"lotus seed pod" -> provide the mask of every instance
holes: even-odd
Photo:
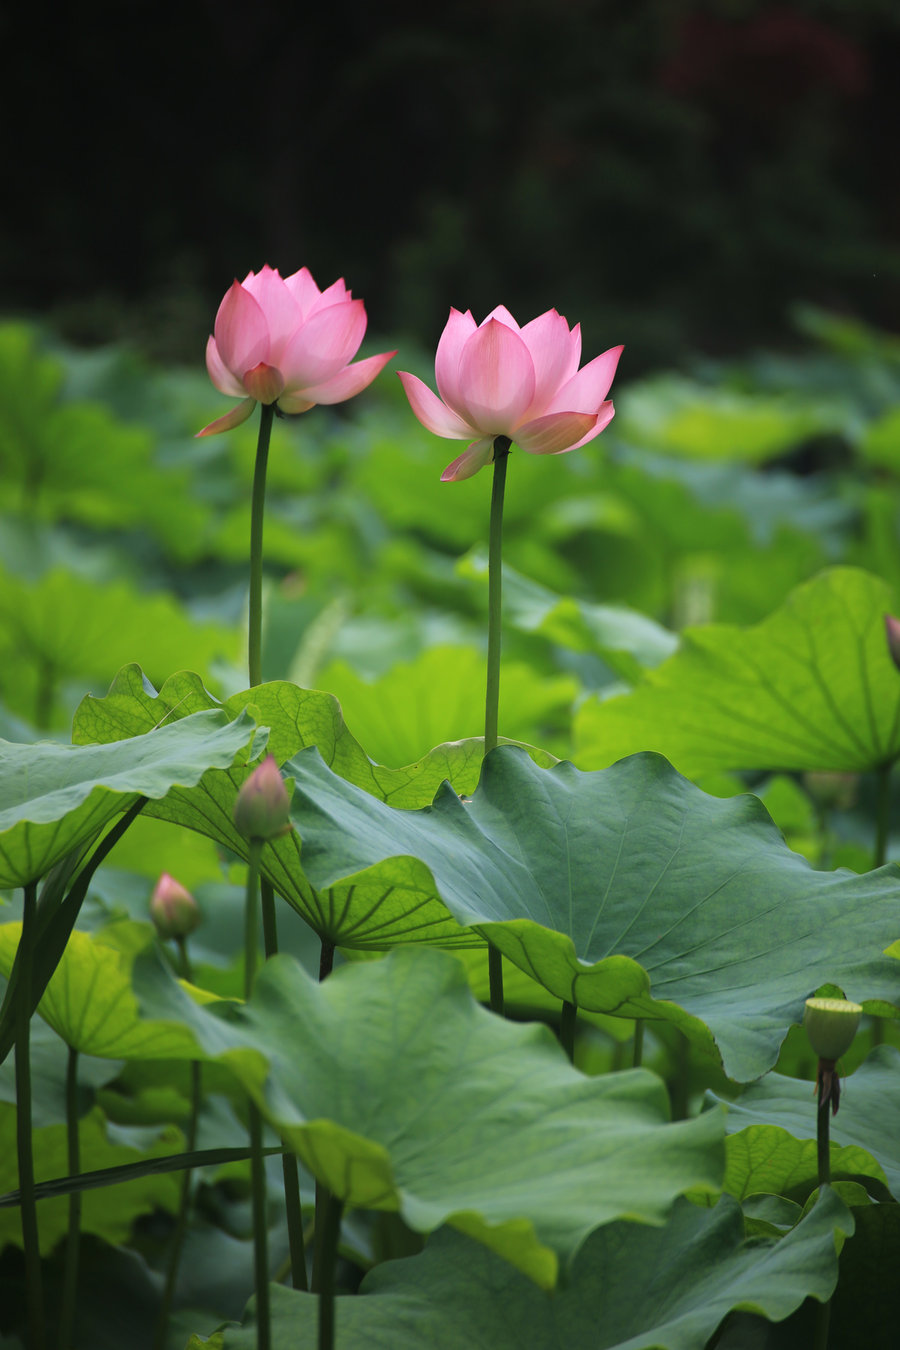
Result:
[[[267,755],[265,759],[242,785],[236,800],[233,815],[234,826],[245,839],[270,840],[289,832],[291,828],[289,817],[290,800],[278,767],[272,755]]]
[[[194,898],[188,890],[167,873],[162,873],[153,891],[150,902],[150,916],[160,936],[164,938],[184,938],[194,932],[201,921],[201,915]]]
[[[861,1005],[840,999],[813,998],[806,1001],[803,1025],[813,1050],[820,1059],[836,1062],[850,1048],[858,1028],[862,1010]]]

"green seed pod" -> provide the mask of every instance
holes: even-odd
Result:
[[[839,999],[814,998],[806,1000],[803,1024],[813,1050],[820,1059],[836,1062],[850,1048],[856,1033],[862,1012],[862,1005]]]

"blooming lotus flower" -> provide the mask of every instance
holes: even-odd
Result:
[[[250,272],[241,284],[236,280],[220,304],[206,353],[208,373],[215,387],[226,395],[244,398],[240,404],[197,434],[201,436],[229,430],[249,418],[256,403],[273,404],[283,413],[302,413],[318,403],[335,404],[354,396],[371,383],[396,352],[383,353],[349,365],[362,342],[368,320],[362,300],[353,300],[342,279],[321,292],[306,267],[286,278],[266,265],[259,274]]]
[[[469,478],[494,459],[494,439],[502,435],[530,454],[560,454],[578,448],[597,436],[611,421],[615,411],[607,396],[623,347],[611,348],[579,370],[581,336],[579,324],[571,332],[565,319],[555,310],[548,311],[521,328],[506,308],[500,305],[478,326],[469,311],[464,314],[452,308],[436,351],[435,372],[439,398],[417,376],[401,371],[400,378],[415,415],[426,428],[440,436],[453,439],[475,438],[463,455],[454,460],[442,474],[442,482]]]

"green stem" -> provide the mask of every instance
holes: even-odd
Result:
[[[282,1157],[283,1182],[288,1233],[292,1284],[295,1289],[307,1290],[308,1286],[304,1244],[302,1206],[300,1192],[299,1170],[297,1158],[293,1153],[287,1151]],[[264,948],[267,960],[278,953],[278,945],[276,915],[273,886],[266,878],[260,877],[260,887]]]
[[[251,1177],[257,1329],[257,1350],[270,1350],[270,1319],[268,1277],[268,1235],[265,1163],[262,1150],[262,1121],[256,1104],[251,1101],[248,1108],[248,1118],[251,1153]],[[257,897],[260,857],[263,841],[254,837],[249,843],[249,850],[245,905],[245,959],[244,998],[248,1001],[252,994],[256,968],[257,948]]]
[[[831,1107],[830,1097],[826,1092],[820,1070],[820,1083],[817,1110],[817,1162],[819,1189],[831,1183],[829,1138]],[[813,1345],[813,1350],[827,1350],[829,1334],[831,1299],[817,1306]]]
[[[318,1350],[333,1350],[335,1342],[335,1271],[343,1205],[335,1196],[328,1194],[324,1208],[323,1227],[315,1271],[317,1278],[319,1297],[319,1321]]]
[[[890,783],[892,764],[883,764],[877,769],[876,782],[876,837],[873,867],[877,868],[883,865],[886,861],[890,822]]]
[[[31,981],[36,917],[37,887],[35,881],[25,885],[22,929],[19,947],[20,972],[16,1016],[15,1059],[17,1149],[25,1269],[26,1303],[30,1350],[42,1350],[45,1344],[40,1249],[34,1186],[35,1182],[32,1146],[32,1109],[30,1051]]]
[[[501,641],[502,583],[502,528],[504,497],[510,443],[507,437],[497,437],[494,442],[494,471],[492,489],[489,542],[489,597],[488,642],[484,750],[485,756],[498,744],[498,723]]]
[[[249,682],[251,687],[262,683],[262,596],[263,540],[266,476],[270,437],[274,413],[274,404],[261,405],[261,411],[252,495],[251,521],[250,559],[249,623],[248,638]]]
[[[71,1347],[77,1297],[82,1197],[81,1192],[73,1191],[68,1198],[68,1222],[58,1338],[60,1350],[67,1350]],[[67,1168],[70,1177],[79,1175],[81,1171],[79,1135],[78,1088],[78,1051],[70,1045],[68,1051],[66,1082],[66,1112]]]
[[[560,1025],[560,1042],[570,1061],[574,1063],[575,1034],[577,1015],[576,1003],[564,1000],[562,1006]]]
[[[192,1170],[187,1168],[182,1174],[178,1214],[171,1242],[165,1284],[157,1321],[153,1350],[165,1350],[180,1261],[186,1235],[190,1201]],[[185,1151],[191,1153],[196,1147],[200,1107],[202,1098],[201,1065],[197,1060],[190,1063],[191,1083],[190,1114],[186,1140]],[[193,972],[188,954],[186,940],[182,935],[175,939],[179,954],[179,965],[182,978],[193,984]]]
[[[251,1151],[251,1176],[254,1241],[254,1257],[257,1333],[257,1350],[270,1350],[271,1331],[270,1326],[268,1255],[268,1222],[267,1218],[265,1161],[262,1151],[262,1120],[256,1104],[250,1101],[248,1116]]]
[[[494,470],[492,484],[489,537],[488,590],[489,594],[487,667],[485,713],[484,754],[488,754],[498,743],[500,668],[502,619],[502,528],[504,500],[510,441],[507,437],[499,436],[494,441]],[[489,944],[490,1005],[493,1011],[503,1016],[504,1000],[502,958],[500,952]]]
[[[333,968],[335,949],[335,944],[322,936],[321,941],[319,972],[319,982],[323,981],[331,972]]]
[[[635,1020],[633,1046],[633,1067],[640,1067],[642,1063],[644,1036],[644,1020],[639,1018]]]

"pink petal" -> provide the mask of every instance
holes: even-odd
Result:
[[[301,392],[316,404],[331,405],[355,396],[369,385],[396,354],[395,350],[366,358],[347,366],[331,379],[317,385],[308,386]],[[280,406],[284,407],[284,400],[280,400]]]
[[[459,368],[463,350],[467,341],[475,332],[477,327],[470,310],[464,314],[452,307],[437,347],[435,361],[436,382],[440,396],[450,408],[458,408],[460,397]]]
[[[515,443],[528,453],[540,455],[563,453],[581,443],[592,433],[597,420],[596,414],[571,412],[561,412],[542,416],[519,427],[515,434]]]
[[[475,442],[460,456],[451,463],[444,471],[441,476],[441,482],[460,481],[473,476],[482,468],[493,461],[493,437],[486,437]]]
[[[495,317],[478,328],[465,344],[459,368],[460,398],[457,411],[477,430],[489,435],[508,434],[514,439],[513,432],[532,402],[535,388],[534,368],[529,351],[519,335]]]
[[[219,354],[215,340],[211,335],[208,341],[206,351],[206,362],[209,375],[214,386],[221,392],[231,397],[242,397],[245,392],[242,384],[223,362]]]
[[[269,330],[261,307],[251,294],[235,281],[221,302],[216,318],[214,332],[218,353],[224,364],[241,382],[245,371],[268,359],[270,347]]]
[[[195,435],[201,437],[216,434],[230,430],[247,420],[252,413],[256,405],[256,400],[247,398],[233,408],[226,414],[208,425]]]
[[[342,278],[334,282],[322,292],[319,300],[314,303],[310,310],[310,314],[333,305],[347,302],[353,298]]]
[[[579,448],[599,435],[613,419],[615,411],[611,400],[607,400],[601,404],[595,424],[591,430],[576,443],[566,448],[572,450]]]
[[[300,328],[288,344],[282,356],[280,367],[285,378],[286,390],[296,392],[328,381],[350,361],[358,349],[366,330],[367,318],[363,301],[346,301],[316,311]]]
[[[614,377],[623,348],[619,346],[608,350],[593,360],[584,367],[556,393],[545,411],[550,412],[569,410],[586,411],[597,411],[604,400]]]
[[[495,319],[511,329],[515,332],[520,332],[520,326],[507,308],[503,305],[499,305],[490,312],[480,326],[483,326],[492,319]]]
[[[284,380],[279,369],[265,363],[261,363],[251,370],[247,371],[244,378],[245,387],[249,395],[254,399],[266,405],[275,402],[284,389]]]
[[[555,310],[551,310],[528,323],[521,331],[521,335],[531,355],[534,366],[536,382],[534,398],[527,412],[529,419],[540,416],[560,387],[568,381],[577,369],[577,358],[572,365],[573,352],[567,323]]]
[[[291,337],[303,321],[303,313],[299,304],[276,270],[266,266],[257,274],[251,274],[242,285],[257,301],[264,314],[269,333],[270,345],[267,361],[271,366],[279,366],[281,355]]]
[[[320,297],[321,293],[308,269],[304,267],[285,279],[285,284],[289,291],[297,302],[304,318],[308,316]]]
[[[405,372],[398,372],[401,381],[414,414],[424,427],[438,436],[453,439],[465,439],[472,435],[475,429],[464,422],[453,410],[449,408],[415,375]]]

